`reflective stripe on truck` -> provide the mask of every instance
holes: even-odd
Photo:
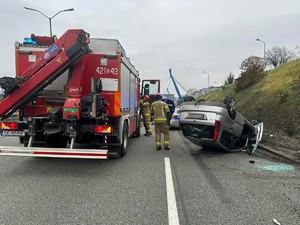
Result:
[[[41,157],[63,158],[75,158],[96,159],[107,159],[108,157],[108,150],[104,149],[77,149],[55,148],[47,148],[41,147],[43,148],[35,147],[18,147],[0,146],[0,156],[2,155],[13,156],[20,156]]]

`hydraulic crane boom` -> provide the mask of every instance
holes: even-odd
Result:
[[[171,67],[169,70],[169,72],[170,76],[174,85],[175,89],[180,100],[183,101],[183,98],[179,90],[174,78],[171,71]]]
[[[62,37],[60,38],[44,52],[42,56],[38,58],[36,62],[31,66],[18,78],[4,77],[0,79],[0,85],[3,90],[4,88],[4,97],[0,103],[0,116],[4,119],[8,117],[15,112],[15,111],[31,101],[33,101],[37,94],[50,84],[64,72],[74,63],[90,52],[88,45],[89,43],[89,34],[80,29],[70,29],[64,33]]]

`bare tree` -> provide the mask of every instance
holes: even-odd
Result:
[[[272,50],[267,50],[266,55],[266,59],[265,57],[266,63],[267,65],[271,65],[272,66],[277,67],[278,65],[285,64],[294,59],[296,55],[296,52],[292,50],[288,50],[285,46],[281,47],[276,46],[271,49]]]
[[[300,47],[298,44],[294,49],[296,57],[296,58],[300,56]]]

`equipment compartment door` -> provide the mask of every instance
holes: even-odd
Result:
[[[138,87],[137,82],[138,82],[137,78],[134,74],[130,73],[130,131],[130,135],[134,133],[136,129],[136,125],[137,119],[135,115],[135,112],[138,105],[137,100],[137,89]]]

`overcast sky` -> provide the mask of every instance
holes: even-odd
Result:
[[[62,9],[75,8],[72,12],[61,13],[51,20],[53,33],[59,37],[69,28],[82,28],[94,38],[112,38],[120,41],[131,61],[139,71],[141,79],[158,78],[162,80],[164,93],[168,87],[170,91],[174,92],[172,83],[169,84],[169,68],[172,68],[173,75],[180,84],[187,88],[204,88],[208,86],[208,75],[202,71],[209,73],[209,84],[214,86],[223,84],[227,76],[231,71],[238,78],[242,61],[252,55],[263,57],[264,43],[256,41],[257,37],[264,41],[267,49],[277,46],[284,46],[292,50],[300,43],[300,0],[176,0],[74,0],[70,1],[62,0],[13,0],[9,1],[1,1],[0,13],[1,25],[0,76],[15,76],[14,57],[14,41],[21,41],[32,33],[43,36],[50,34],[49,20],[40,13],[23,9],[27,7],[38,9],[50,18]]]

